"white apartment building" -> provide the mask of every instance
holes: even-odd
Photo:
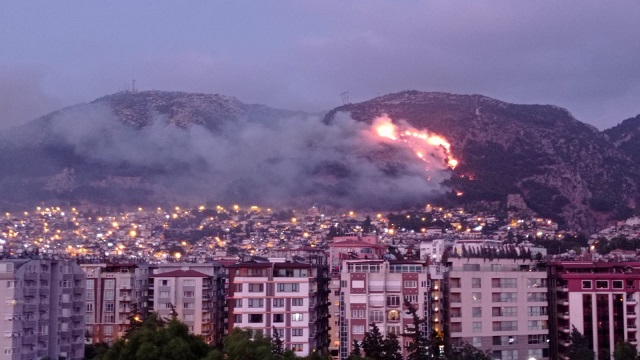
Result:
[[[0,359],[29,360],[47,357],[54,359],[61,357],[68,359],[84,359],[84,337],[85,325],[84,321],[85,299],[85,274],[75,262],[51,260],[7,259],[0,261],[0,286],[4,298],[0,305],[0,335]]]
[[[317,264],[306,262],[287,261],[277,262],[254,260],[230,266],[229,313],[229,330],[238,327],[262,332],[266,336],[275,336],[275,330],[284,342],[284,347],[292,350],[299,356],[305,356],[315,351],[327,353],[329,328],[328,297],[329,287],[328,267],[324,264]]]
[[[171,320],[172,306],[177,314],[177,319],[186,324],[192,334],[203,336],[206,342],[213,344],[215,329],[214,323],[215,303],[215,276],[188,268],[186,264],[182,269],[163,271],[163,269],[156,269],[154,274],[150,276],[149,293],[150,291],[149,302],[153,307],[153,311],[163,318]]]
[[[340,299],[340,359],[346,359],[351,350],[351,345],[354,339],[361,342],[371,322],[375,322],[383,336],[392,333],[397,334],[405,357],[406,351],[407,341],[400,335],[413,326],[412,318],[407,315],[403,305],[404,299],[408,299],[417,309],[420,317],[428,319],[431,317],[429,268],[425,261],[348,260],[344,260],[340,277],[340,286],[341,290]],[[431,332],[430,321],[423,323],[423,331],[428,334]]]
[[[533,262],[528,260],[500,259],[488,260],[480,258],[450,258],[447,263],[449,271],[445,273],[445,310],[445,334],[449,335],[454,352],[457,345],[464,341],[482,350],[491,350],[493,359],[502,360],[537,360],[549,358],[549,344],[547,288],[547,279],[546,268],[537,268]]]
[[[135,310],[142,316],[146,314],[147,308],[149,266],[133,264],[81,264],[80,266],[87,276],[86,307],[85,316],[86,330],[90,336],[93,343],[102,342],[110,343],[125,335],[130,326],[129,319]]]

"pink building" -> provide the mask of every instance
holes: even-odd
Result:
[[[348,236],[334,237],[332,242],[329,246],[329,264],[331,273],[340,273],[341,261],[348,259],[382,259],[382,258],[386,251],[386,246],[378,243],[376,236],[366,236],[360,237],[355,235],[353,236]]]

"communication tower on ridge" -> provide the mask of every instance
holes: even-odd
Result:
[[[343,104],[344,105],[350,104],[349,99],[349,91],[345,91],[340,94]]]

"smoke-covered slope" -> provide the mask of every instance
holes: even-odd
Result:
[[[293,206],[315,204],[348,207],[394,208],[418,204],[441,192],[440,181],[449,176],[446,170],[432,172],[432,181],[428,180],[423,167],[407,149],[382,143],[371,137],[367,125],[343,116],[330,125],[324,124],[321,117],[243,103],[227,96],[154,91],[137,93],[119,93],[101,98],[91,103],[66,108],[5,133],[0,146],[0,166],[8,171],[0,173],[0,207],[44,201],[87,202],[110,205],[164,203],[169,202],[190,203],[210,201],[268,204]],[[374,157],[383,152],[387,157]]]
[[[479,95],[458,95],[408,91],[384,96],[365,102],[339,107],[330,112],[325,120],[329,123],[336,112],[348,112],[356,120],[368,122],[376,116],[385,113],[395,120],[405,120],[414,127],[428,129],[445,136],[452,144],[452,152],[460,161],[453,177],[446,183],[453,189],[464,193],[458,199],[463,202],[496,201],[506,207],[509,194],[522,196],[528,207],[542,215],[554,218],[573,228],[591,231],[613,219],[626,216],[635,208],[638,197],[638,166],[619,151],[597,130],[573,118],[566,110],[553,106],[509,104]]]

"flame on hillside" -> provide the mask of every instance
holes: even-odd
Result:
[[[431,164],[428,154],[430,154],[437,159],[440,154],[444,158],[444,162],[449,168],[454,169],[458,165],[458,161],[452,156],[450,143],[442,136],[423,130],[418,130],[405,124],[396,125],[386,114],[376,118],[373,122],[373,128],[376,135],[393,141],[401,142],[413,150],[417,157],[426,163]]]

